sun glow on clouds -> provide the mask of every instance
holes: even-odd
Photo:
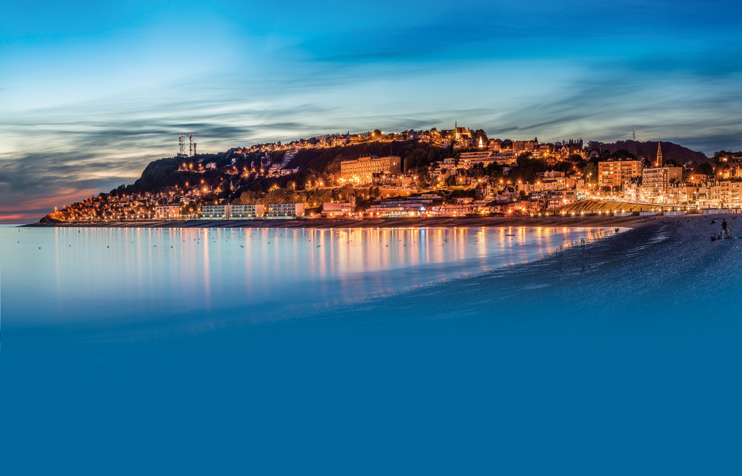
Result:
[[[257,142],[292,139],[330,132],[363,131],[379,127],[391,130],[452,126],[453,121],[487,130],[492,136],[556,140],[573,137],[610,141],[627,138],[634,127],[642,140],[662,138],[709,152],[723,148],[742,148],[738,127],[742,96],[737,86],[742,76],[742,62],[735,53],[740,34],[733,20],[741,7],[728,3],[703,6],[681,0],[668,9],[659,5],[642,5],[645,21],[625,2],[568,1],[569,5],[534,0],[492,6],[491,2],[440,5],[427,2],[388,3],[372,6],[366,3],[234,2],[227,0],[166,4],[133,0],[125,5],[85,2],[75,11],[15,1],[0,17],[0,137],[0,203],[8,213],[25,211],[30,198],[43,194],[57,200],[71,190],[106,191],[122,183],[131,183],[149,161],[175,154],[179,133],[196,132],[200,150],[213,152]]]

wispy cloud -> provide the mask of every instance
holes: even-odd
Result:
[[[3,217],[45,213],[63,203],[134,181],[149,161],[176,154],[178,133],[196,133],[200,151],[217,151],[258,142],[293,139],[328,132],[450,127],[454,121],[485,130],[492,136],[553,140],[574,137],[607,141],[627,138],[635,127],[641,139],[668,139],[708,153],[721,148],[741,149],[742,63],[737,48],[741,35],[735,23],[741,7],[728,1],[702,5],[688,0],[665,2],[566,0],[558,3],[539,0],[495,4],[475,1],[460,5],[417,2],[367,4],[283,2],[254,5],[248,14],[241,3],[225,1],[218,7],[193,5],[185,16],[179,6],[128,5],[125,12],[91,4],[65,19],[63,12],[36,17],[19,1],[0,18],[0,51],[5,67],[0,72],[0,211]],[[193,35],[182,37],[183,24],[193,25]]]

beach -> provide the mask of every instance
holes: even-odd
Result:
[[[734,317],[733,329],[737,330],[737,290],[742,288],[742,239],[711,240],[711,235],[721,233],[721,220],[725,218],[734,237],[742,236],[742,219],[732,215],[634,218],[627,222],[622,219],[592,219],[588,223],[630,227],[630,230],[584,245],[573,246],[533,262],[510,266],[472,277],[465,277],[345,309],[334,309],[324,316],[359,323],[365,320],[378,321],[378,316],[387,316],[385,324],[409,326],[405,316],[414,313],[416,322],[463,319],[470,324],[490,328],[534,326],[537,333],[545,328],[574,329],[584,332],[583,325],[611,328],[639,325],[645,330],[658,324],[672,322],[670,333],[712,325],[725,325]],[[565,219],[564,226],[586,226],[586,219]],[[547,219],[542,226],[557,226],[558,220]],[[513,226],[524,226],[527,222],[515,220]]]

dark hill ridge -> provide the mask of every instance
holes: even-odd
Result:
[[[340,162],[368,155],[396,155],[401,157],[405,172],[415,171],[423,167],[430,166],[433,162],[457,155],[460,151],[445,149],[435,145],[411,141],[395,141],[390,143],[376,142],[340,147],[317,149],[301,149],[287,165],[288,168],[298,168],[299,172],[290,176],[274,177],[254,177],[250,180],[252,189],[265,191],[275,185],[286,187],[289,182],[301,183],[309,177],[317,178],[323,174],[337,174],[340,170]],[[134,192],[156,192],[167,186],[184,186],[188,181],[205,180],[206,184],[217,186],[227,178],[220,169],[200,174],[177,172],[181,163],[201,159],[203,163],[214,162],[218,168],[230,165],[235,157],[235,164],[239,169],[259,165],[265,153],[252,152],[247,154],[201,154],[193,158],[167,158],[154,161],[147,166],[140,177],[134,184],[119,187],[116,192],[128,194]],[[589,142],[588,149],[614,152],[624,149],[652,161],[656,158],[657,142],[620,141],[613,143],[593,142]],[[664,160],[675,160],[679,165],[691,161],[702,163],[710,160],[701,152],[696,152],[671,142],[661,142]],[[271,162],[279,162],[283,160],[284,151],[270,152]]]
[[[386,156],[393,155],[401,157],[406,172],[430,165],[434,162],[456,155],[451,149],[444,149],[435,145],[413,141],[395,141],[393,142],[375,142],[339,147],[316,149],[301,149],[291,161],[287,164],[287,168],[298,168],[299,172],[294,175],[270,178],[254,178],[254,182],[263,183],[266,190],[274,183],[284,188],[288,182],[302,183],[308,176],[318,176],[322,174],[336,174],[340,172],[340,162],[370,155]],[[222,171],[211,171],[201,174],[178,172],[180,165],[197,159],[205,163],[214,162],[218,168],[231,165],[234,157],[236,167],[241,170],[245,168],[260,167],[261,161],[266,154],[262,152],[253,152],[244,155],[240,153],[226,154],[203,154],[190,158],[165,158],[151,162],[134,184],[118,187],[117,192],[129,194],[135,192],[157,192],[164,187],[183,186],[188,180],[192,184],[194,179],[203,179],[210,184],[217,184],[225,178]],[[284,151],[270,152],[271,163],[280,163],[283,159]]]
[[[588,142],[588,149],[593,150],[607,150],[612,153],[624,149],[638,156],[642,156],[652,162],[656,159],[658,147],[658,141],[649,141],[643,142],[628,140],[626,141],[618,141],[614,143],[605,143],[594,141]],[[681,166],[687,162],[692,161],[699,163],[707,162],[710,159],[702,152],[696,152],[675,143],[662,141],[662,151],[664,161],[673,160]]]

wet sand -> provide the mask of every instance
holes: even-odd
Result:
[[[508,327],[563,330],[571,328],[583,333],[585,326],[620,327],[626,325],[635,333],[637,322],[643,328],[655,326],[671,328],[671,332],[737,319],[737,300],[742,283],[742,238],[711,241],[712,234],[721,232],[721,219],[726,218],[733,236],[742,236],[742,216],[731,215],[664,217],[621,219],[594,219],[540,220],[542,226],[586,226],[615,225],[632,229],[585,245],[573,246],[535,261],[497,269],[487,273],[460,278],[326,313],[323,317],[345,319],[349,322],[379,321],[380,316],[399,316],[393,319],[383,318],[387,326],[410,326],[403,316],[416,315],[415,321],[436,321],[464,318],[473,325],[500,331]],[[511,220],[501,224],[531,225],[528,220]]]

